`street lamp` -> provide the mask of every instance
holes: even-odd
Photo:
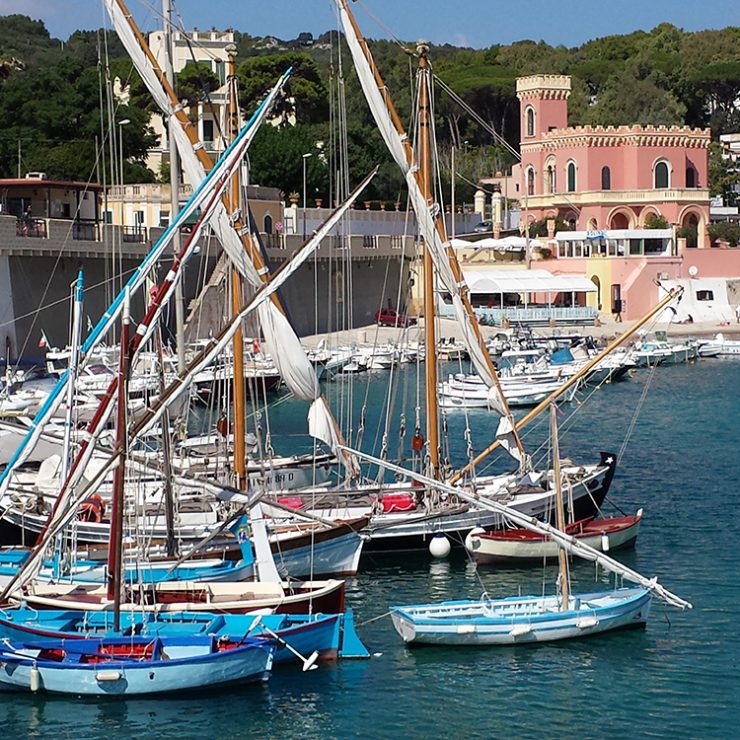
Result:
[[[118,122],[119,132],[119,153],[120,157],[119,161],[120,165],[119,178],[120,184],[123,185],[123,144],[122,127],[131,123],[131,119],[124,119]]]
[[[307,205],[306,188],[306,173],[307,159],[311,157],[313,153],[306,153],[302,155],[303,175],[303,237],[305,241],[306,235],[306,209]]]

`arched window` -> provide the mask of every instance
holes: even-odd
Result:
[[[531,167],[527,169],[527,185],[526,183],[527,191],[527,195],[532,196],[535,194],[535,173],[534,168]]]
[[[668,164],[664,161],[660,161],[656,163],[654,171],[654,187],[657,189],[667,189],[669,186],[669,169]]]
[[[611,175],[609,166],[603,166],[601,172],[601,190],[611,190]]]
[[[698,187],[697,179],[698,180],[696,171],[693,166],[689,165],[686,170],[686,188],[694,188]]]
[[[546,171],[546,193],[556,193],[556,180],[555,169],[553,165],[549,164]]]
[[[528,107],[525,112],[526,120],[526,134],[529,138],[535,135],[535,113],[533,107]]]
[[[270,213],[266,213],[263,220],[264,228],[264,233],[269,234],[273,234],[273,219]]]
[[[575,192],[576,188],[576,166],[575,162],[570,161],[567,166],[567,192]]]

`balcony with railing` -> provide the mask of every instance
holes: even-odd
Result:
[[[74,221],[72,224],[72,237],[74,240],[95,242],[99,240],[98,235],[98,224],[93,221]]]
[[[16,224],[16,236],[22,237],[39,238],[47,238],[46,220],[42,219],[31,218],[25,216],[17,219]]]
[[[147,240],[147,228],[142,225],[129,226],[125,225],[121,227],[121,235],[123,243],[145,243]]]

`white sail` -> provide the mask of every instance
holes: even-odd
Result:
[[[391,118],[388,107],[379,88],[370,62],[356,34],[351,20],[342,0],[336,0],[345,35],[363,91],[378,128],[390,152],[405,176],[411,203],[417,218],[420,232],[425,241],[439,279],[451,296],[456,317],[463,334],[463,339],[476,370],[489,389],[489,399],[493,408],[503,414],[503,405],[498,397],[495,382],[484,350],[481,346],[462,299],[461,290],[466,286],[456,280],[447,255],[445,246],[438,232],[427,202],[416,179],[417,166],[404,143],[406,135],[398,132]]]
[[[321,390],[316,372],[292,327],[276,304],[271,301],[260,306],[259,317],[263,332],[265,346],[289,390],[302,399],[314,402],[315,414],[325,415],[324,421],[338,433],[338,428],[327,403],[315,404],[321,397]],[[167,117],[176,123],[171,127],[183,168],[191,182],[199,182],[206,175],[187,135],[177,120],[169,97],[163,87],[160,79],[132,30],[132,22],[124,13],[115,0],[105,0],[106,7],[118,35],[158,106]],[[230,217],[220,203],[210,224],[228,256],[238,271],[253,287],[258,288],[263,284],[262,278],[251,260],[247,256],[239,235],[234,231]]]
[[[347,448],[347,452],[387,470],[410,478],[426,486],[459,498],[474,506],[500,514],[524,528],[548,537],[556,542],[567,551],[579,557],[599,564],[607,570],[648,589],[667,603],[680,608],[692,608],[692,604],[666,589],[658,582],[657,577],[648,578],[625,566],[573,536],[567,534],[549,524],[485,497],[471,494],[461,488],[455,487],[356,450]]]

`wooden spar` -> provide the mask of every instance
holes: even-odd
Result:
[[[207,173],[212,168],[213,162],[203,148],[192,123],[184,112],[177,96],[150,49],[146,40],[136,24],[131,14],[122,0],[114,0],[125,17],[144,54],[145,54],[173,107],[174,115],[191,143],[199,160]],[[251,238],[240,215],[234,214],[238,216],[232,223],[234,230],[239,234],[246,251],[249,255],[263,283],[269,282],[270,273],[260,251],[254,248]],[[235,206],[229,193],[223,193],[222,200],[228,214],[233,215]],[[271,298],[272,303],[284,314],[284,310],[277,295],[273,294]]]
[[[233,373],[234,443],[234,468],[237,478],[237,486],[241,491],[246,488],[245,410],[246,412],[243,332],[240,324],[233,337],[232,346],[234,364]],[[233,140],[238,132],[238,115],[235,68],[236,47],[231,44],[226,49],[228,60],[229,114],[229,135]],[[242,281],[238,270],[232,265],[231,272],[231,309],[234,316],[238,315],[242,300]],[[239,211],[240,197],[240,185],[239,168],[238,166],[230,181],[230,201],[233,208]]]
[[[611,342],[606,348],[533,409],[516,422],[515,429],[519,430],[535,418],[556,399],[578,382],[609,354],[624,342],[661,310],[683,293],[683,287],[676,287],[649,312],[619,337]],[[496,449],[500,445],[500,441],[496,440],[478,455],[468,464],[449,479],[447,483],[454,484]]]
[[[196,223],[196,228],[187,237],[181,247],[179,254],[175,255],[170,269],[151,300],[147,311],[131,341],[130,357],[133,358],[158,310],[170,290],[190,246],[202,223],[210,212],[216,200],[215,193],[203,209],[201,215]],[[103,421],[118,387],[118,378],[116,375],[111,381],[95,412],[86,429],[87,434],[82,438],[76,455],[63,482],[58,496],[37,539],[37,544],[42,541],[48,526],[56,514],[63,496],[67,490],[72,479],[85,455],[90,444],[91,437]]]
[[[114,628],[117,632],[120,628],[121,581],[122,575],[123,506],[125,478],[125,465],[128,445],[127,422],[127,403],[129,360],[130,298],[128,289],[124,299],[118,375],[117,442],[116,446],[120,456],[119,462],[114,474],[111,523],[108,558],[107,587],[107,597],[114,601]]]
[[[115,449],[87,482],[82,483],[74,493],[73,500],[67,501],[65,511],[55,520],[63,495],[58,496],[37,541],[21,569],[13,576],[0,594],[0,602],[16,590],[19,582],[28,580],[30,573],[39,563],[43,550],[51,538],[67,525],[82,500],[101,483],[107,473],[120,457],[121,450]],[[286,279],[282,274],[296,268],[296,263],[302,263],[318,246],[377,173],[377,166],[352,192],[345,202],[335,209],[329,218],[305,244],[273,273],[269,284],[263,285],[240,311],[240,320],[257,307],[262,293],[275,290]],[[188,386],[195,368],[201,363],[210,361],[210,354],[217,346],[220,352],[232,337],[228,333],[233,326],[234,320],[220,331],[219,338],[209,340],[208,344],[189,365],[187,372],[172,382],[161,396],[132,426],[130,437],[135,439],[156,416],[164,405],[182,389]],[[104,419],[107,406],[115,392],[117,384],[115,378],[109,386],[105,396],[88,427],[88,433],[82,441],[81,447],[85,448],[96,441],[96,431]],[[70,486],[70,478],[63,483],[62,493]],[[74,462],[78,465],[85,449],[81,450]],[[142,336],[147,332],[140,326]]]
[[[350,9],[347,0],[338,0],[349,21],[359,44],[372,71],[378,90],[383,98],[394,127],[402,142],[406,157],[408,167],[414,171],[414,157],[406,132],[391,99],[383,79],[374,62],[373,57]],[[503,413],[510,422],[516,445],[522,460],[526,459],[524,449],[513,416],[503,393],[495,367],[490,357],[478,323],[469,300],[466,289],[462,289],[461,298],[477,344],[480,348],[490,375],[493,379]],[[464,278],[454,248],[448,245],[446,249],[447,256],[454,278],[458,285],[464,285]],[[436,217],[435,226],[442,243],[449,243],[442,218]],[[414,176],[420,188],[424,193],[421,169],[416,169]]]
[[[173,128],[179,124],[169,118],[166,122],[168,140],[170,172],[170,222],[173,222],[180,210],[179,201],[180,179],[180,161],[173,132]],[[163,43],[165,71],[165,77],[170,85],[174,86],[175,76],[173,67],[174,49],[172,30],[172,5],[171,0],[162,0],[163,22]],[[182,281],[178,281],[175,287],[175,299],[176,347],[179,372],[185,367],[185,362],[184,299]],[[180,241],[180,233],[178,229],[173,235],[172,245],[174,254],[179,253]]]
[[[435,478],[439,477],[439,421],[437,395],[438,388],[435,321],[435,275],[430,251],[432,246],[425,243],[423,260],[424,272],[424,308],[426,407],[426,426],[428,449],[431,466],[431,477]],[[418,124],[419,128],[419,175],[421,179],[421,191],[428,206],[433,204],[430,133],[431,121],[429,86],[430,71],[427,58],[428,46],[420,44],[418,48],[419,54],[419,68],[418,72],[419,98]]]
[[[557,418],[557,409],[554,401],[550,406],[550,419],[554,482],[556,494],[556,528],[564,533],[566,527],[562,487]],[[569,576],[567,555],[564,548],[558,547],[560,577],[561,611],[568,611],[569,591]]]

